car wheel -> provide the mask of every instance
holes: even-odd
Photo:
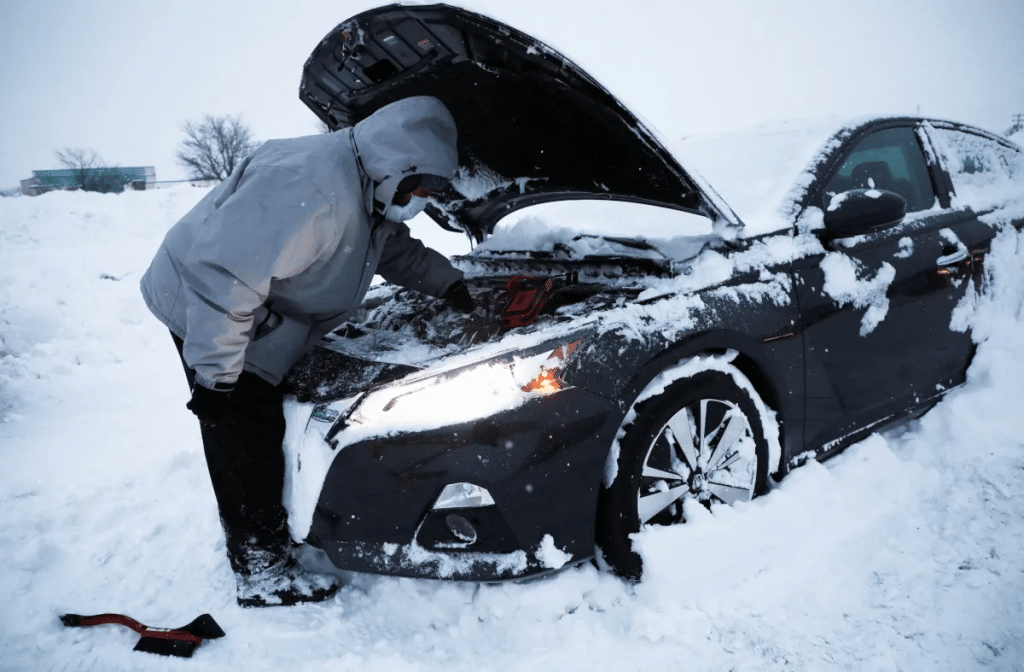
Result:
[[[704,370],[672,382],[661,391],[636,403],[619,433],[618,452],[609,456],[613,476],[600,493],[597,544],[600,556],[615,573],[632,580],[640,580],[643,570],[641,557],[633,551],[630,536],[646,525],[671,525],[685,522],[684,503],[688,498],[707,506],[747,501],[767,490],[768,446],[762,421],[764,406],[742,374],[730,366],[725,370]]]

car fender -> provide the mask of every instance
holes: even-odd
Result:
[[[563,381],[614,401],[620,423],[640,394],[655,377],[687,360],[696,357],[734,352],[733,365],[749,380],[764,403],[778,414],[783,458],[779,473],[785,472],[786,456],[802,451],[804,390],[802,340],[796,328],[780,332],[768,325],[761,340],[732,330],[717,329],[685,334],[674,342],[666,342],[660,338],[644,339],[629,338],[620,334],[598,334],[584,341],[578,353],[562,372]]]
[[[787,448],[795,440],[802,438],[802,419],[800,411],[803,397],[802,372],[787,364],[788,358],[775,357],[757,341],[745,335],[727,331],[713,330],[694,335],[659,353],[644,365],[623,388],[616,401],[624,419],[628,412],[655,378],[699,358],[727,357],[730,366],[736,369],[751,385],[766,407],[776,414],[779,431],[780,453],[770,466],[770,473],[781,475],[785,468]],[[794,346],[799,339],[793,338]]]

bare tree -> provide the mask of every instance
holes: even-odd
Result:
[[[82,170],[100,166],[101,160],[94,150],[81,148],[66,148],[55,152],[58,162],[66,168],[76,170]]]
[[[255,149],[256,144],[253,140],[251,131],[241,121],[239,117],[206,115],[201,121],[186,121],[182,128],[186,135],[177,154],[179,162],[191,170],[193,179],[222,180],[232,173],[236,166]]]
[[[55,152],[58,161],[63,167],[73,171],[73,180],[76,186],[84,191],[107,192],[120,192],[123,188],[123,182],[119,176],[110,171],[101,171],[95,169],[102,167],[104,162],[94,150],[79,148],[66,148]]]

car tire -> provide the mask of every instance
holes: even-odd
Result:
[[[641,395],[618,434],[618,449],[609,455],[609,472],[600,493],[596,531],[598,557],[616,574],[637,582],[643,574],[642,558],[633,550],[631,536],[647,525],[669,525],[685,522],[683,501],[693,498],[709,507],[717,503],[731,504],[749,500],[767,491],[769,450],[762,418],[773,418],[744,376],[736,369],[726,364],[722,369],[704,370],[673,381],[652,396]],[[685,435],[681,440],[676,439],[676,431]]]

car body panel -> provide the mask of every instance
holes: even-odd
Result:
[[[560,549],[581,560],[593,553],[594,510],[606,453],[619,423],[609,412],[613,402],[575,387],[489,418],[435,430],[373,439],[341,448],[327,475],[308,539],[325,550],[337,566],[349,569],[394,573],[409,576],[436,576],[440,568],[450,564],[449,578],[499,580],[544,570],[535,557],[544,536],[549,534]],[[459,540],[446,531],[429,537],[418,532],[427,521],[433,503],[447,483],[471,482],[487,489],[496,502],[490,526],[479,526],[480,539],[470,549],[451,548]],[[437,553],[461,556],[461,562],[443,563]],[[515,564],[509,571],[494,573],[505,562]],[[353,558],[347,550],[359,546],[362,552]]]
[[[840,303],[824,291],[823,255],[811,256],[793,264],[799,292],[803,336],[806,346],[807,388],[806,433],[811,444],[824,444],[842,435],[851,420],[865,422],[878,418],[887,406],[908,407],[962,383],[974,348],[969,333],[950,329],[953,311],[970,288],[965,280],[975,276],[973,257],[987,251],[992,232],[971,227],[969,221],[958,224],[952,217],[940,217],[912,228],[888,231],[842,250],[841,254],[857,263],[859,277],[866,282],[879,278],[886,266],[894,270],[894,278],[884,290],[885,317],[873,327],[868,324],[871,306]],[[944,232],[951,232],[972,251],[965,260],[945,266],[936,263],[952,246]]]
[[[536,553],[544,536],[550,534],[561,550],[583,560],[591,555],[598,486],[615,435],[633,400],[654,376],[698,353],[731,350],[742,359],[750,378],[761,383],[761,393],[798,428],[802,405],[801,340],[796,337],[797,305],[785,268],[775,274],[745,274],[697,293],[667,293],[642,301],[627,301],[621,293],[595,295],[587,302],[566,306],[532,325],[542,342],[540,350],[574,339],[582,341],[557,376],[566,389],[549,397],[467,422],[436,429],[402,432],[389,425],[367,438],[349,443],[354,428],[344,425],[353,403],[346,399],[324,405],[339,409],[334,424],[342,430],[325,434],[337,441],[306,539],[325,550],[338,567],[432,577],[441,569],[451,578],[495,580],[546,571]],[[442,562],[437,555],[445,549],[425,547],[416,530],[430,522],[429,506],[447,484],[466,481],[487,488],[496,499],[501,525],[510,527],[515,549],[488,545],[483,528],[479,544],[462,552],[460,562]],[[569,318],[574,314],[597,316],[586,330],[567,333],[555,341],[544,321]],[[784,441],[800,443],[800,432],[796,431]],[[388,458],[405,469],[399,472],[388,466]],[[402,379],[382,387],[400,390]],[[711,333],[702,326],[713,322],[720,327]],[[453,544],[450,534],[441,543]]]

